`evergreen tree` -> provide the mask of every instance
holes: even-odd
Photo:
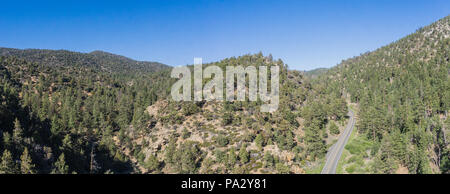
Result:
[[[160,164],[158,160],[155,155],[150,155],[147,159],[147,161],[145,163],[145,167],[151,171],[153,171],[157,170]]]
[[[311,124],[305,130],[305,139],[307,152],[311,157],[312,159],[319,158],[325,155],[326,149],[324,141],[320,136],[319,121],[315,120],[313,120]]]
[[[274,159],[272,155],[271,156],[270,152],[266,151],[266,153],[264,155],[264,161],[265,167],[272,167],[274,164]]]
[[[18,145],[22,143],[23,135],[23,130],[21,125],[18,119],[16,118],[14,122],[13,138],[13,142]]]
[[[228,166],[232,167],[236,164],[237,158],[235,151],[236,153],[236,151],[234,147],[233,147],[229,150],[228,157]]]
[[[239,157],[242,164],[246,164],[249,160],[249,154],[246,149],[244,145],[242,145],[239,152]]]
[[[52,174],[68,174],[69,172],[69,167],[66,165],[64,153],[62,153],[59,157],[57,161],[54,163],[54,167],[52,171]]]
[[[20,170],[22,174],[35,174],[35,166],[32,162],[31,156],[30,156],[28,152],[28,148],[25,147],[24,151],[21,157],[20,156],[21,161],[20,166]]]
[[[286,149],[288,150],[292,149],[295,145],[293,134],[289,131],[287,131],[286,134]]]
[[[7,150],[4,150],[1,160],[0,167],[0,174],[13,174],[17,173],[17,170],[16,165],[12,157],[12,153]]]
[[[255,143],[257,146],[259,150],[261,150],[263,146],[264,140],[262,135],[261,133],[257,135],[254,141],[255,141]]]

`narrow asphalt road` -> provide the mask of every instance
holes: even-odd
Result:
[[[321,174],[335,174],[338,163],[339,160],[341,156],[345,146],[352,132],[355,123],[354,114],[352,110],[349,110],[349,121],[344,131],[341,135],[338,140],[334,145],[330,147],[326,156],[326,162],[322,170]]]

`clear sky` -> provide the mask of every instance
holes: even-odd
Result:
[[[18,1],[1,1],[0,6],[0,47],[62,49],[83,52],[102,50],[140,60],[157,61],[170,65],[180,65],[193,64],[193,57],[202,57],[204,62],[216,61],[224,58],[262,51],[265,55],[271,53],[276,58],[281,58],[291,69],[308,70],[318,67],[332,67],[344,59],[378,48],[413,32],[418,29],[450,14],[450,0],[277,0],[203,0],[119,1],[66,1]]]

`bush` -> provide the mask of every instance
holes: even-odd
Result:
[[[351,173],[355,172],[356,168],[356,165],[354,164],[352,165],[351,165],[345,169],[347,172],[351,174]]]
[[[183,108],[183,113],[186,117],[187,116],[200,112],[200,108],[194,103],[186,103]]]
[[[223,135],[219,135],[216,140],[217,144],[222,147],[226,146],[226,144],[227,146],[229,142],[228,138],[227,138]]]
[[[191,136],[191,132],[190,132],[185,128],[184,130],[183,128],[182,137],[184,139],[186,139],[190,137]]]
[[[159,161],[157,160],[156,156],[152,155],[151,154],[145,163],[145,168],[146,168],[152,171],[158,170],[158,169],[160,165]]]
[[[222,116],[222,124],[225,126],[231,124],[233,120],[233,115],[229,112],[225,112]]]
[[[216,150],[215,153],[216,161],[223,164],[226,162],[227,158],[227,156],[225,152],[220,150]]]
[[[345,148],[346,149],[352,154],[358,154],[362,153],[366,151],[372,147],[372,142],[370,142],[364,139],[360,138],[353,140],[346,145]]]
[[[336,135],[338,135],[340,132],[338,126],[334,123],[336,122],[331,122],[329,129],[330,133]]]
[[[276,166],[276,171],[277,169],[278,173],[283,174],[288,174],[290,171],[289,167],[281,163],[277,163]]]

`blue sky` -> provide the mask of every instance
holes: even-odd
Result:
[[[102,50],[140,60],[156,61],[171,65],[180,65],[193,64],[193,57],[202,57],[204,62],[216,61],[224,58],[262,51],[265,55],[271,53],[276,58],[281,58],[292,69],[307,70],[319,67],[332,67],[344,59],[378,48],[413,32],[420,27],[427,25],[450,14],[450,1],[446,0],[280,0],[207,0],[115,1],[18,1],[2,1],[0,8],[0,47],[62,49],[83,52]]]

